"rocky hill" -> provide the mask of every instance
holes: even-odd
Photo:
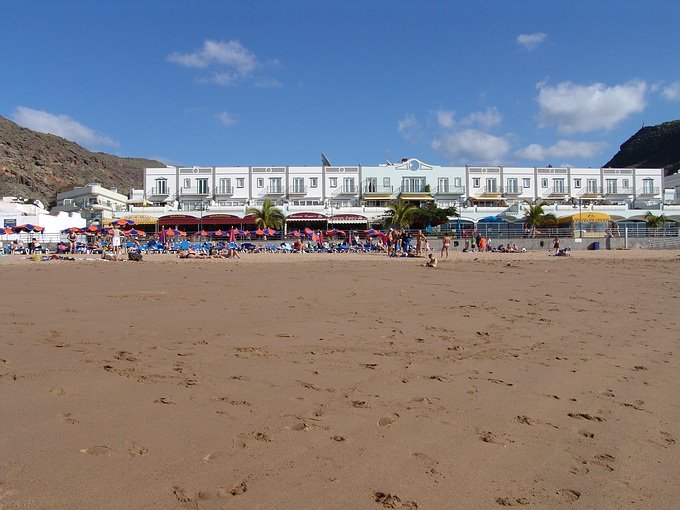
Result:
[[[620,151],[604,166],[616,168],[664,168],[667,176],[680,169],[680,119],[655,126],[643,127],[620,147]]]
[[[145,167],[161,167],[166,165],[158,161],[134,158],[123,158],[103,153],[93,153],[74,143],[54,135],[40,133],[21,127],[0,115],[0,196],[14,196],[40,200],[46,204],[55,204],[57,192],[92,183],[99,183],[109,188],[116,187],[122,194],[127,194],[131,188],[142,188],[143,171]]]

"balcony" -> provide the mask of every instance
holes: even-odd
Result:
[[[336,189],[332,196],[356,196],[358,192],[358,187],[356,186],[342,186]]]
[[[220,186],[222,187],[217,187],[215,191],[215,197],[231,197],[234,193],[234,188],[230,186]]]
[[[459,196],[464,195],[466,190],[465,186],[451,186],[445,185],[447,186],[440,186],[434,189],[433,195],[438,197],[447,196]]]
[[[638,189],[635,194],[639,197],[647,197],[660,195],[661,191],[659,187],[643,187],[645,188]]]
[[[308,187],[306,186],[295,185],[288,187],[288,195],[291,197],[298,197],[307,195],[308,191]]]
[[[559,186],[557,187],[553,187],[548,189],[541,193],[541,198],[553,198],[557,199],[562,198],[569,196],[570,192],[569,186]]]
[[[630,196],[634,194],[634,188],[626,187],[627,188],[619,187],[610,188],[606,189],[604,193],[606,197],[626,197]]]
[[[368,184],[364,184],[363,189],[363,196],[367,198],[392,197],[394,191],[393,186],[381,186]]]
[[[506,187],[501,187],[500,191],[503,196],[508,197],[519,196],[523,194],[524,188],[523,188],[519,186],[504,186]]]
[[[155,198],[165,198],[171,195],[169,187],[166,186],[162,187],[155,187],[150,190],[147,194],[148,199]]]
[[[574,196],[577,198],[586,199],[595,199],[602,198],[603,191],[601,187],[590,186],[583,190],[578,191],[580,192],[575,192]]]
[[[209,185],[204,187],[198,187],[180,188],[179,195],[182,196],[206,196],[210,195],[210,189]]]
[[[283,196],[285,193],[285,189],[283,186],[277,185],[275,186],[269,186],[265,188],[261,194],[261,195],[268,196]]]
[[[498,198],[502,196],[501,189],[497,186],[489,186],[487,187],[479,188],[471,192],[471,197],[476,198]]]

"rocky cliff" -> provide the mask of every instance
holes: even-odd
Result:
[[[109,188],[114,187],[123,194],[127,194],[131,188],[142,188],[143,168],[164,166],[162,162],[135,158],[123,158],[103,153],[93,153],[74,143],[54,135],[40,133],[21,127],[0,115],[0,196],[14,196],[40,200],[46,204],[55,204],[57,192],[92,183],[99,183]]]
[[[616,168],[665,168],[666,176],[680,169],[680,119],[655,126],[643,127],[623,144],[620,147],[620,151],[604,166]]]

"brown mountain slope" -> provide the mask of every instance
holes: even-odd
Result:
[[[0,196],[18,196],[30,199],[38,199],[47,204],[54,204],[57,192],[94,182],[99,183],[107,187],[116,187],[122,194],[127,194],[131,188],[142,188],[143,168],[165,166],[162,162],[135,158],[123,158],[103,153],[93,153],[74,143],[54,135],[40,133],[21,127],[0,115]]]
[[[663,123],[659,125],[643,127],[635,134],[620,146],[620,151],[604,166],[616,168],[664,168],[667,176],[680,169],[680,120]]]

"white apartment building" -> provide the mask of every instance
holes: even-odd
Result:
[[[247,225],[246,208],[253,206],[258,207],[268,198],[283,210],[288,222],[324,222],[335,225],[354,224],[370,225],[379,221],[385,212],[385,204],[399,197],[420,204],[433,203],[440,207],[456,206],[463,220],[476,222],[483,218],[500,214],[509,219],[521,219],[526,203],[544,203],[545,209],[560,218],[573,215],[575,208],[608,214],[612,221],[641,220],[648,211],[663,209],[669,219],[680,222],[680,206],[664,205],[664,169],[624,169],[600,168],[471,166],[457,167],[428,164],[416,158],[406,158],[397,164],[330,166],[175,167],[145,169],[143,197],[150,207],[131,207],[131,212],[157,219],[159,225],[203,225],[217,228],[239,223]]]

